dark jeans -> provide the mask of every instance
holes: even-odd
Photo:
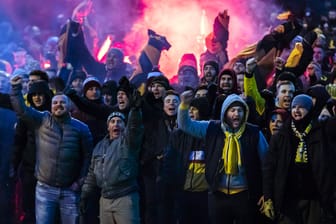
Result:
[[[101,189],[97,187],[96,187],[92,193],[90,195],[88,199],[88,204],[86,212],[80,218],[80,224],[98,224],[100,223],[99,216],[99,202],[101,193]]]
[[[321,215],[320,203],[316,200],[294,200],[292,201],[286,201],[283,206],[284,208],[280,215],[278,223],[281,224],[314,224],[321,223],[320,217]]]
[[[223,223],[230,224],[256,224],[256,219],[257,209],[255,201],[250,201],[248,197],[248,191],[243,192],[231,195],[226,194],[221,192],[213,192],[209,194],[208,202],[210,222],[213,224],[219,224]]]
[[[144,199],[144,204],[145,208],[144,215],[144,219],[146,224],[157,224],[161,222],[159,222],[160,216],[160,212],[162,208],[162,202],[160,199],[160,193],[159,186],[156,181],[156,178],[151,176],[142,176],[143,186],[142,196]]]
[[[35,177],[33,172],[22,171],[21,178],[22,187],[21,185],[22,193],[22,204],[22,209],[24,213],[24,217],[22,223],[28,224],[35,223],[35,193],[36,183],[37,181]]]
[[[14,223],[14,185],[13,185],[8,181],[1,181],[0,184],[0,223],[3,223],[10,224]]]
[[[203,224],[208,224],[209,222],[208,209],[208,191],[198,192],[183,191],[179,200],[179,214],[180,220],[179,224],[196,224],[194,223]]]

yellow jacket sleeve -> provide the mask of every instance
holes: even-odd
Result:
[[[253,76],[250,78],[244,76],[244,88],[246,96],[250,96],[255,101],[256,105],[256,111],[257,111],[259,115],[262,115],[264,113],[265,109],[265,100],[260,94],[258,90],[257,84],[254,76]]]

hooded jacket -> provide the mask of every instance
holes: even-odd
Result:
[[[231,131],[228,125],[225,121],[225,115],[227,110],[231,104],[237,101],[243,105],[245,109],[244,120],[245,123],[248,115],[248,107],[242,98],[235,94],[232,94],[227,97],[222,106],[220,121],[192,121],[188,115],[188,110],[181,105],[180,104],[178,115],[178,124],[181,129],[187,133],[196,137],[205,139],[206,145],[205,149],[206,153],[206,169],[205,167],[206,177],[211,191],[217,191],[223,187],[228,189],[238,187],[238,188],[245,187],[250,191],[250,196],[256,199],[261,193],[261,163],[268,147],[266,140],[259,128],[253,125],[246,123],[246,127],[239,141],[241,146],[242,164],[243,168],[238,175],[232,178],[232,175],[226,175],[222,172],[223,164],[222,156],[225,138],[225,130]],[[246,182],[242,182],[246,178]]]

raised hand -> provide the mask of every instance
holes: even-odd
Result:
[[[17,76],[13,76],[10,80],[11,85],[18,85],[22,83],[22,77],[19,75],[15,75]]]
[[[189,106],[194,96],[194,94],[192,90],[187,90],[189,91],[184,91],[180,96],[182,105],[183,104]]]

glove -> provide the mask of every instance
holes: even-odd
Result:
[[[276,57],[274,61],[274,65],[276,69],[281,71],[283,68],[285,64],[285,60],[284,59],[280,57]]]
[[[257,65],[257,62],[255,58],[253,57],[249,59],[246,61],[246,67],[245,65],[246,69],[246,73],[249,74],[253,74],[254,71]]]
[[[12,86],[22,84],[22,77],[20,75],[17,75],[13,76],[10,80],[10,82]]]
[[[274,220],[275,216],[275,213],[272,200],[270,199],[269,199],[265,201],[264,202],[264,198],[262,198],[260,199],[258,204],[261,204],[261,208],[260,209],[261,213],[265,215],[267,217],[272,220]]]
[[[81,197],[80,200],[79,205],[80,215],[84,215],[86,212],[88,204],[88,198],[86,197]]]
[[[70,87],[66,88],[65,88],[63,92],[64,92],[64,94],[70,98],[71,98],[77,94],[76,90]]]
[[[129,103],[130,107],[139,108],[141,107],[142,103],[142,98],[140,94],[140,92],[135,89],[134,90],[130,98],[130,102]]]
[[[263,89],[262,91],[261,89],[260,95],[266,100],[271,100],[271,102],[273,98],[274,100],[274,95],[272,91],[267,89]]]

